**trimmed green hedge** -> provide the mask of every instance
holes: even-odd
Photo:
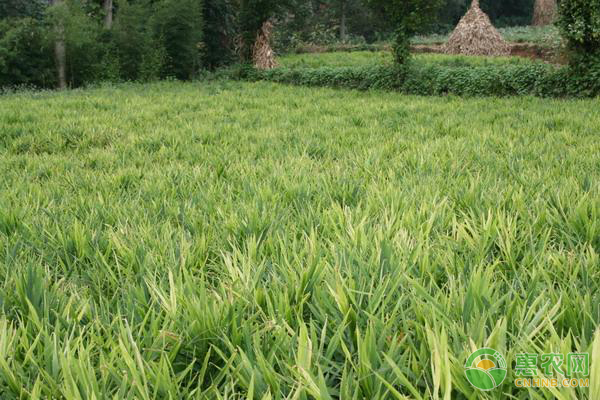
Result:
[[[388,50],[390,49],[390,45],[385,43],[373,44],[350,44],[338,43],[340,44],[321,45],[305,44],[297,45],[290,53],[297,54],[320,53],[339,52],[354,52],[365,51],[376,52]]]
[[[315,68],[278,68],[266,71],[259,71],[252,68],[239,66],[221,73],[221,77],[255,81],[259,80],[298,85],[331,87],[364,90],[372,89],[398,91],[406,94],[425,95],[495,96],[532,95],[542,97],[592,97],[600,95],[600,84],[594,76],[586,77],[567,67],[559,67],[542,63],[516,65],[456,66],[435,65],[413,62],[403,70],[388,66],[372,66],[333,68],[329,67]]]

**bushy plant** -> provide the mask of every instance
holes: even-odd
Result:
[[[562,0],[559,5],[559,17],[558,24],[564,37],[568,40],[569,45],[572,50],[580,55],[595,55],[600,53],[600,0]]]
[[[74,87],[100,81],[138,80],[146,81],[169,77],[188,79],[195,77],[203,66],[204,45],[203,0],[155,0],[119,1],[115,22],[111,29],[106,29],[102,22],[102,13],[99,2],[84,0],[65,0],[44,8],[40,19],[11,17],[0,22],[0,86],[27,85],[51,87],[56,85],[56,74],[54,48],[56,42],[64,43],[67,84]],[[20,3],[16,0],[8,5],[12,14],[28,11],[30,7],[17,7]]]
[[[158,4],[154,15],[156,40],[163,40],[167,56],[166,74],[181,79],[189,79],[195,76],[200,69],[203,50],[203,32],[202,13],[203,9],[202,0],[164,0]]]
[[[0,3],[0,19],[7,18],[16,18],[31,17],[35,19],[40,19],[43,15],[43,11],[48,4],[48,0],[2,0]]]
[[[357,67],[279,68],[269,71],[258,71],[251,69],[232,69],[227,76],[233,79],[252,80],[262,80],[306,86],[321,86],[339,88],[365,90],[373,89],[397,91],[407,94],[430,96],[449,95],[470,96],[489,96],[500,97],[529,95],[543,97],[592,97],[600,94],[600,89],[596,82],[600,81],[600,69],[596,69],[583,75],[577,76],[568,68],[555,66],[543,63],[531,63],[467,65],[458,63],[429,63],[416,60],[403,67],[392,65],[368,65]]]
[[[203,63],[205,67],[212,69],[231,63],[235,59],[234,48],[234,38],[236,34],[236,11],[234,4],[231,0],[204,0],[204,39],[204,46]]]
[[[99,20],[91,17],[86,2],[78,0],[68,0],[49,7],[45,15],[47,46],[51,47],[57,38],[57,33],[54,28],[59,21],[64,30],[63,34],[67,56],[66,58],[69,84],[74,87],[97,81],[103,78],[102,63],[104,44],[101,39],[102,28]]]
[[[39,87],[53,86],[56,80],[52,52],[44,39],[44,27],[39,21],[32,18],[17,18],[0,20],[0,87],[23,85]]]
[[[132,3],[125,1],[120,4],[118,16],[111,30],[107,34],[111,49],[110,53],[115,58],[118,65],[120,79],[147,81],[160,78],[166,62],[166,52],[163,41],[155,40],[152,23],[152,10],[148,1],[140,1]]]
[[[368,2],[373,8],[381,10],[385,12],[396,27],[393,49],[395,60],[397,64],[403,64],[408,60],[410,53],[410,37],[427,28],[434,19],[441,4],[441,0],[368,0]]]
[[[589,96],[600,94],[600,0],[562,0],[559,4],[559,15],[558,24],[564,37],[567,41],[570,58],[569,80],[573,86],[573,91],[581,95]]]

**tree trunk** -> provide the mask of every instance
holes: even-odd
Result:
[[[58,86],[59,90],[63,90],[67,88],[66,70],[66,54],[65,35],[65,31],[64,22],[60,20],[56,22],[55,31],[56,36],[54,46],[54,51],[57,70]],[[63,0],[51,0],[51,4],[54,5],[61,4]]]
[[[557,12],[557,4],[556,0],[536,0],[535,3],[534,8],[533,25],[538,26],[548,25],[553,23],[555,19]]]
[[[346,42],[347,38],[347,2],[346,0],[342,0],[341,7],[340,31],[340,38],[342,42]]]
[[[55,55],[57,68],[58,78],[58,86],[60,90],[66,89],[67,85],[66,76],[66,51],[64,39],[57,39],[55,42]],[[63,28],[62,33],[65,33]],[[58,29],[57,32],[60,32]]]
[[[110,29],[112,28],[113,18],[113,0],[104,0],[103,6],[105,14],[104,25],[106,29]]]

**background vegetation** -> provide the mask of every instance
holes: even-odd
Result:
[[[395,2],[372,0],[202,0],[5,0],[0,6],[0,87],[26,86],[44,88],[60,86],[76,87],[100,81],[149,81],[168,78],[187,80],[197,78],[203,70],[213,69],[250,59],[250,53],[259,28],[268,20],[274,21],[277,27],[273,45],[279,53],[317,45],[365,46],[401,37],[394,47],[402,50],[396,60],[403,64],[408,58],[408,39],[416,33],[437,33],[442,35],[436,40],[442,40],[465,12],[468,0],[407,1]],[[533,0],[514,0],[499,2],[482,0],[482,7],[498,26],[527,25],[531,22]],[[595,32],[596,18],[580,17],[576,26],[588,26],[577,32],[569,32],[567,18],[562,25],[569,40],[584,32]],[[542,29],[516,32],[508,39],[542,41]],[[583,2],[566,0],[561,7],[566,17],[577,15],[578,8],[592,7]],[[577,48],[592,49],[594,43],[587,41]],[[416,39],[416,43],[423,43],[430,39]],[[57,58],[57,49],[63,54]]]

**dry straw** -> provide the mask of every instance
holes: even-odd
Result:
[[[488,16],[479,8],[479,0],[473,0],[471,7],[459,23],[443,48],[444,52],[448,54],[482,55],[493,56],[511,55],[511,47],[502,37],[498,31],[492,24]]]
[[[256,68],[265,70],[274,68],[278,66],[274,52],[271,46],[271,40],[273,32],[273,23],[267,20],[263,25],[258,34],[253,47],[253,63]]]

